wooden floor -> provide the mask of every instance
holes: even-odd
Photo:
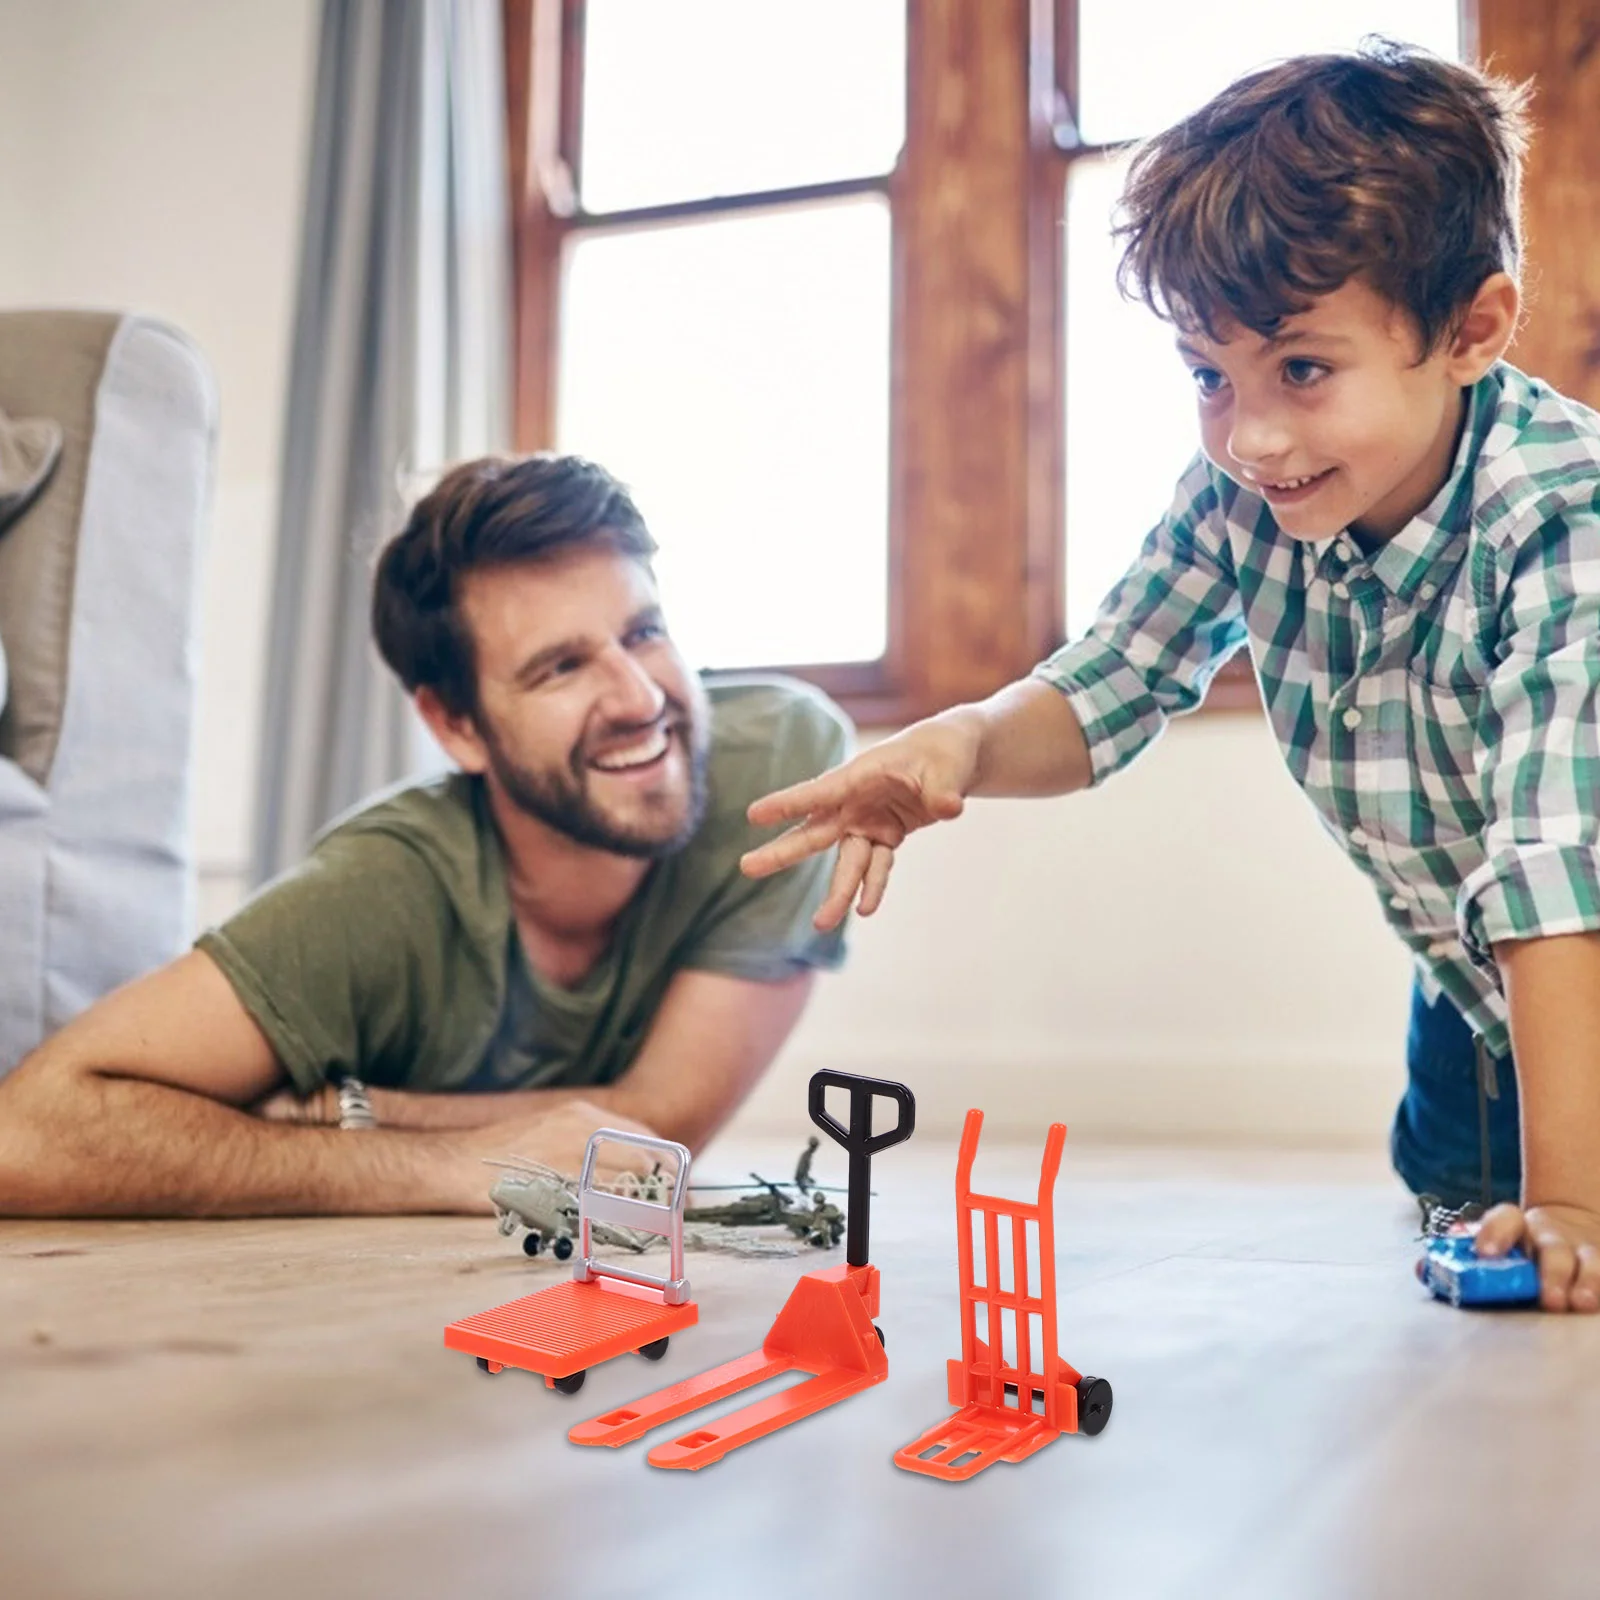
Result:
[[[484,1220],[0,1225],[0,1594],[11,1600],[310,1600],[314,1597],[727,1597],[1058,1596],[1303,1600],[1337,1596],[1594,1596],[1600,1593],[1600,1320],[1454,1312],[1426,1299],[1412,1278],[1414,1214],[1377,1164],[1351,1157],[1068,1149],[1057,1199],[1062,1355],[1115,1385],[1115,1415],[1099,1438],[1064,1437],[1028,1461],[956,1486],[898,1472],[890,1455],[947,1413],[944,1361],[958,1350],[951,1148],[923,1138],[880,1158],[872,1232],[891,1367],[889,1381],[695,1475],[649,1469],[644,1449],[583,1450],[565,1443],[566,1426],[756,1346],[799,1271],[820,1262],[689,1256],[702,1318],[655,1366],[627,1356],[602,1368],[570,1399],[517,1372],[489,1378],[441,1344],[444,1324],[552,1282],[565,1268],[527,1261]],[[1036,1183],[1038,1151],[994,1148],[979,1155],[982,1186],[1021,1196]],[[700,1175],[738,1176],[757,1158],[781,1170],[789,1153],[745,1148],[708,1155]]]

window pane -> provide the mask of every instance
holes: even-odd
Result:
[[[1104,144],[1150,135],[1201,105],[1233,79],[1253,68],[1289,55],[1354,47],[1366,33],[1381,33],[1455,59],[1460,53],[1458,0],[1344,0],[1338,5],[1285,4],[1283,0],[1217,0],[1207,5],[1175,6],[1150,0],[1131,6],[1127,0],[1080,0],[1080,132],[1087,143]]]
[[[1145,534],[1167,508],[1178,477],[1199,446],[1193,384],[1174,348],[1175,333],[1140,304],[1123,301],[1114,284],[1116,256],[1108,219],[1125,177],[1127,156],[1083,157],[1070,166],[1067,192],[1066,373],[1067,484],[1066,621],[1069,638],[1084,632],[1104,595],[1129,564]]]
[[[588,0],[585,27],[581,187],[584,209],[600,212],[887,173],[895,162],[904,134],[906,0]]]
[[[594,457],[630,485],[661,548],[657,566],[671,628],[695,666],[718,667],[877,660],[886,645],[890,314],[890,225],[886,203],[870,198],[658,228],[578,234],[568,245],[557,419],[561,447]]]

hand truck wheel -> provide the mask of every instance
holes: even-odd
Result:
[[[1108,1380],[1085,1375],[1077,1384],[1078,1404],[1078,1432],[1092,1437],[1102,1431],[1110,1417],[1113,1401],[1112,1388]]]

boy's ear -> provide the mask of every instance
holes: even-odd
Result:
[[[471,714],[456,715],[450,712],[432,689],[420,686],[415,693],[414,702],[421,718],[436,741],[449,757],[465,772],[479,775],[488,768],[488,752]]]
[[[1520,292],[1516,281],[1506,272],[1496,272],[1486,279],[1463,314],[1449,347],[1448,362],[1452,379],[1464,387],[1474,383],[1504,354],[1515,333],[1520,313]]]

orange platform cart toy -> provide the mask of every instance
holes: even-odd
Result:
[[[968,1111],[959,1150],[956,1185],[962,1355],[948,1363],[949,1400],[958,1411],[894,1454],[895,1464],[910,1471],[954,1481],[966,1480],[998,1461],[1019,1462],[1067,1432],[1098,1434],[1109,1419],[1113,1396],[1107,1380],[1081,1375],[1058,1354],[1053,1193],[1067,1130],[1062,1123],[1051,1124],[1047,1137],[1036,1203],[1010,1201],[972,1192],[971,1174],[983,1118],[977,1109]],[[1030,1273],[1030,1228],[1037,1245],[1037,1274]],[[982,1238],[982,1272],[976,1271],[974,1234]],[[1007,1219],[1005,1249],[1000,1241],[1001,1218]]]
[[[623,1353],[636,1352],[654,1361],[665,1354],[670,1336],[699,1321],[684,1272],[683,1213],[689,1189],[690,1151],[676,1142],[600,1128],[588,1140],[578,1190],[579,1248],[571,1279],[447,1326],[444,1333],[445,1346],[475,1356],[481,1369],[494,1375],[511,1366],[544,1376],[547,1386],[569,1395],[581,1388],[588,1368]],[[622,1195],[595,1188],[597,1148],[606,1141],[674,1157],[676,1166],[670,1202]],[[661,1278],[595,1258],[592,1226],[597,1223],[666,1236],[670,1247],[670,1276]]]
[[[793,1370],[810,1375],[794,1386],[696,1426],[650,1450],[646,1461],[659,1468],[696,1470],[721,1459],[725,1454],[885,1380],[888,1371],[883,1336],[874,1321],[879,1309],[879,1273],[869,1258],[870,1163],[873,1155],[912,1136],[915,1117],[915,1099],[905,1085],[827,1070],[813,1075],[809,1087],[810,1118],[846,1150],[850,1161],[846,1263],[802,1275],[758,1350],[569,1429],[573,1444],[621,1446],[662,1425]],[[898,1107],[897,1121],[887,1131],[873,1135],[873,1100],[887,1098]],[[849,1126],[844,1126],[828,1112],[824,1099],[828,1088],[842,1089],[850,1095]]]

